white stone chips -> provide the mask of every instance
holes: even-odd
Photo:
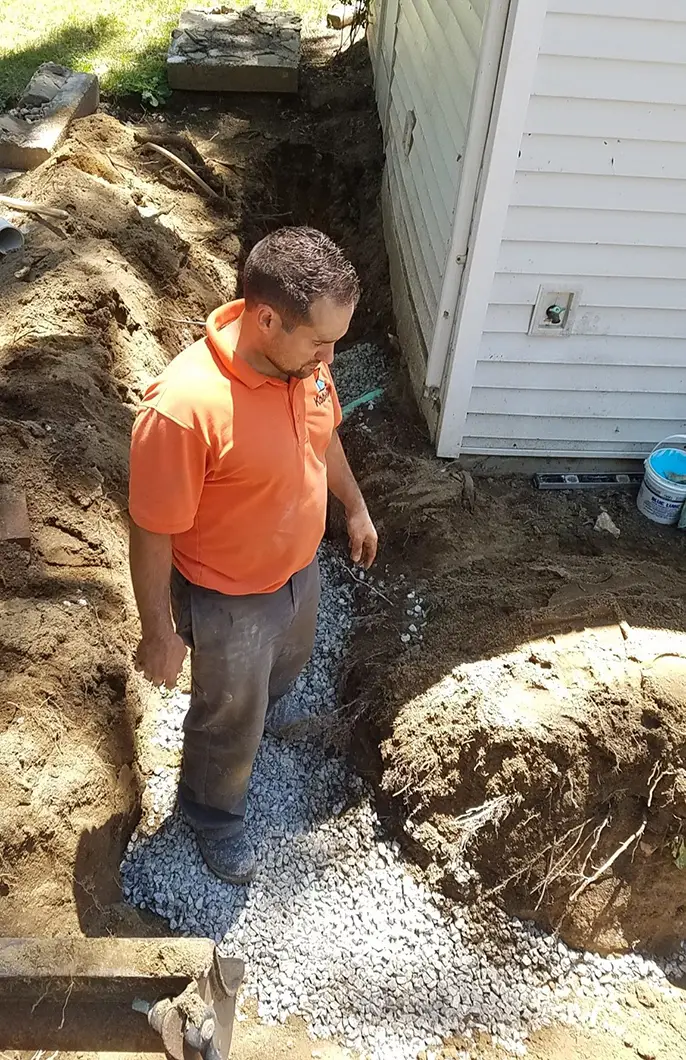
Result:
[[[260,851],[258,875],[249,888],[234,888],[217,881],[204,867],[189,829],[172,812],[177,771],[159,767],[148,783],[162,826],[141,830],[130,845],[122,870],[126,897],[168,919],[172,930],[215,937],[226,952],[246,958],[248,990],[257,997],[261,1018],[281,1022],[292,1013],[306,1018],[313,1037],[334,1037],[381,1060],[409,1058],[451,1036],[483,1028],[519,1053],[527,1032],[547,1020],[596,1021],[618,986],[644,974],[658,983],[664,976],[658,965],[635,956],[614,960],[578,954],[531,927],[492,911],[488,923],[479,922],[467,908],[452,907],[412,878],[394,843],[384,838],[364,787],[343,762],[313,741],[285,745],[266,737],[259,754],[250,796],[248,828]],[[352,618],[351,595],[341,567],[328,550],[323,554],[324,598],[315,659],[301,693],[327,708],[333,697],[339,656],[334,649],[343,642]],[[165,705],[165,717],[181,719],[187,699],[176,693]],[[181,737],[177,722],[166,722],[176,747]]]

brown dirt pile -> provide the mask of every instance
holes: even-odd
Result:
[[[105,929],[111,921],[106,908],[119,900],[118,860],[137,815],[141,782],[135,762],[135,731],[141,711],[140,687],[130,667],[134,615],[127,581],[124,526],[129,432],[136,395],[184,341],[169,317],[200,316],[220,300],[220,270],[209,268],[187,240],[138,212],[147,202],[145,179],[134,176],[141,166],[133,148],[133,134],[111,118],[98,115],[78,123],[59,156],[16,184],[14,193],[66,208],[72,217],[61,230],[25,220],[27,250],[0,264],[3,311],[0,328],[0,481],[26,490],[32,534],[31,551],[5,544],[1,554],[0,617],[0,758],[2,765],[0,836],[1,884],[0,931],[7,935]],[[149,186],[162,207],[166,189]]]
[[[524,478],[477,479],[474,512],[470,511],[464,477],[452,466],[430,459],[411,422],[399,440],[392,424],[380,420],[371,432],[352,430],[348,440],[383,529],[385,560],[419,590],[430,608],[421,646],[405,649],[399,638],[407,623],[403,600],[393,623],[371,614],[357,643],[357,664],[348,681],[347,696],[372,721],[370,751],[382,744],[375,766],[387,807],[432,878],[454,892],[499,896],[511,912],[555,928],[572,945],[609,951],[638,946],[662,949],[678,944],[686,931],[686,869],[680,867],[686,823],[686,566],[678,533],[649,525],[636,511],[631,495],[538,494]],[[602,505],[622,530],[618,541],[593,529]]]

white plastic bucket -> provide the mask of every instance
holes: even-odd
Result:
[[[637,505],[642,514],[654,522],[664,525],[676,525],[686,502],[686,435],[675,435],[665,439],[657,445],[644,464],[645,470],[644,479],[637,498]]]

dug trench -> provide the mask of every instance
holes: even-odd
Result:
[[[158,701],[131,667],[138,626],[128,583],[125,549],[128,434],[138,399],[148,380],[202,331],[198,321],[236,290],[242,261],[254,240],[281,223],[315,223],[341,242],[359,269],[366,291],[350,337],[385,344],[392,322],[379,204],[382,152],[364,46],[311,66],[298,101],[179,99],[163,123],[101,113],[78,123],[54,159],[17,182],[12,193],[68,210],[71,220],[52,227],[25,220],[26,250],[0,264],[4,312],[0,325],[0,482],[25,491],[31,523],[31,548],[3,544],[0,591],[0,760],[0,932],[5,935],[169,934],[167,923],[122,901],[118,864],[139,817],[149,754],[141,738]],[[355,586],[361,621],[345,670],[337,738],[350,741],[378,794],[378,812],[429,880],[459,901],[494,899],[521,917],[533,917],[574,945],[602,950],[671,949],[685,936],[686,889],[681,832],[685,816],[684,565],[677,537],[641,521],[629,496],[538,496],[523,478],[477,479],[474,498],[466,475],[434,459],[390,348],[390,372],[382,405],[355,412],[345,424],[345,441],[381,531],[381,568],[393,589]],[[179,172],[151,158],[140,135],[161,137],[199,171],[218,197],[206,198]],[[618,540],[593,529],[602,506],[622,530]],[[663,1055],[678,1056],[681,1023]],[[417,596],[424,600],[423,626],[414,619]]]
[[[252,243],[283,223],[316,223],[343,243],[369,282],[355,325],[357,335],[383,332],[389,325],[389,298],[377,200],[382,158],[366,52],[360,46],[343,56],[316,57],[306,72],[303,95],[293,102],[235,97],[218,105],[215,97],[178,97],[165,122],[145,121],[136,110],[116,113],[106,104],[98,114],[74,123],[68,139],[50,161],[15,182],[11,193],[68,211],[70,220],[58,225],[21,215],[14,218],[25,234],[25,249],[0,261],[0,485],[27,504],[32,540],[2,542],[0,549],[0,935],[167,935],[169,924],[122,901],[119,864],[139,817],[149,762],[146,723],[159,702],[132,667],[138,624],[126,568],[128,439],[138,401],[147,384],[175,354],[203,333],[201,323],[211,309],[237,294],[240,267]],[[197,170],[215,193],[206,198],[182,173],[155,160],[142,141],[149,136],[162,140]],[[42,1005],[29,1016],[31,1034],[54,1033],[65,1014]],[[2,1020],[3,1048],[17,1046],[17,1027]],[[350,90],[357,101],[353,108],[339,106]],[[69,1048],[68,1025],[56,1047]]]
[[[26,495],[31,527],[31,545],[2,543],[0,630],[1,715],[0,932],[6,935],[156,931],[163,926],[139,922],[138,914],[121,902],[118,862],[140,812],[142,781],[136,750],[137,729],[150,694],[131,667],[137,624],[128,582],[125,547],[128,440],[136,404],[147,384],[177,352],[203,332],[196,322],[236,292],[238,271],[248,249],[263,234],[282,223],[316,223],[341,240],[371,282],[355,327],[367,333],[388,325],[388,297],[377,200],[381,158],[377,127],[369,104],[369,65],[359,48],[345,57],[309,70],[302,99],[290,104],[246,98],[217,106],[216,99],[182,99],[164,125],[102,113],[75,123],[68,141],[48,163],[17,180],[12,193],[68,210],[71,219],[61,226],[22,219],[27,248],[0,263],[2,293],[0,409],[0,482]],[[216,195],[208,200],[179,172],[156,163],[140,142],[144,135],[161,136],[211,183]],[[360,112],[338,111],[315,97],[341,101],[340,86],[355,83]],[[193,142],[207,155],[202,163]]]

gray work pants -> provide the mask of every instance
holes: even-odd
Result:
[[[233,597],[192,584],[174,568],[171,583],[172,608],[177,631],[191,650],[192,685],[190,706],[184,721],[183,759],[178,803],[194,829],[217,838],[237,835],[243,830],[247,793],[254,760],[262,737],[268,707],[284,695],[308,661],[312,651],[320,589],[318,564],[316,558],[308,567],[294,575],[284,587],[273,593]]]

